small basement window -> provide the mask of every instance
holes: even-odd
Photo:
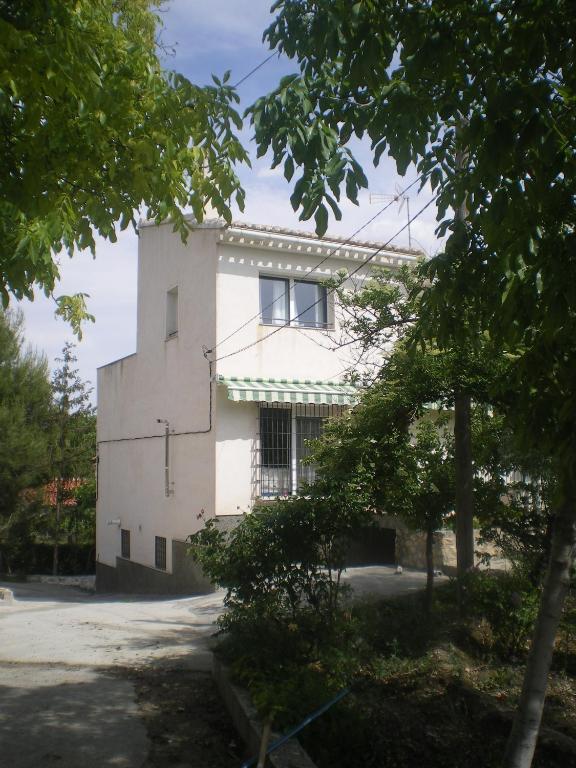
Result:
[[[166,538],[157,536],[155,539],[155,567],[162,570],[166,570]]]
[[[121,529],[121,557],[128,559],[130,559],[130,530]]]
[[[178,287],[175,287],[167,292],[166,309],[166,338],[170,338],[176,336],[178,333]]]

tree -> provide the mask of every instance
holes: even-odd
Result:
[[[453,512],[455,504],[455,492],[453,443],[446,428],[446,421],[441,419],[424,419],[416,425],[410,445],[409,458],[412,466],[408,465],[404,472],[405,477],[404,490],[410,497],[410,512],[405,518],[409,525],[425,532],[426,536],[426,564],[427,576],[425,605],[427,613],[431,612],[433,599],[434,565],[433,547],[434,541],[434,533],[441,528],[449,513]]]
[[[367,180],[347,146],[353,134],[371,138],[375,162],[388,150],[402,175],[411,162],[436,192],[440,234],[450,233],[444,252],[430,262],[426,273],[431,285],[423,296],[421,331],[444,345],[474,345],[486,332],[514,357],[510,373],[517,381],[517,433],[523,432],[526,451],[544,446],[560,468],[549,569],[517,719],[513,729],[506,764],[515,768],[530,766],[539,728],[555,635],[568,587],[576,537],[576,435],[573,416],[576,409],[576,383],[573,372],[576,355],[576,226],[576,151],[576,82],[573,68],[576,21],[571,1],[465,0],[418,3],[380,2],[333,3],[329,0],[279,0],[274,7],[278,15],[264,35],[272,47],[299,61],[299,73],[283,80],[277,90],[254,105],[251,114],[260,153],[272,150],[274,164],[284,163],[284,174],[291,179],[296,165],[303,167],[291,201],[304,219],[315,215],[318,232],[326,231],[329,205],[337,217],[341,185],[353,201]],[[465,199],[469,213],[465,221],[455,214]],[[460,323],[462,309],[470,322]]]
[[[89,479],[93,475],[96,447],[96,438],[94,409],[89,400],[91,391],[78,375],[78,370],[73,367],[76,360],[73,344],[65,343],[61,357],[56,360],[62,365],[54,373],[52,379],[53,404],[50,437],[50,462],[54,487],[52,530],[53,546],[53,574],[58,574],[59,546],[65,521],[67,507],[75,507],[77,502],[77,480]]]
[[[55,253],[95,248],[95,233],[115,242],[117,227],[136,226],[137,211],[144,205],[147,217],[159,221],[169,218],[184,238],[188,230],[183,209],[190,206],[196,219],[202,220],[205,205],[209,203],[229,221],[231,197],[243,208],[243,193],[233,166],[249,160],[234,132],[242,122],[232,106],[239,100],[226,75],[205,87],[196,86],[179,74],[163,71],[158,57],[156,37],[160,23],[153,0],[0,0],[0,122],[2,135],[0,213],[0,292],[5,307],[11,294],[17,298],[32,296],[34,285],[51,294],[59,277]],[[79,329],[79,320],[85,313],[83,293],[73,297],[60,297],[58,311]]]
[[[405,375],[415,380],[409,385],[420,407],[428,401],[440,401],[454,412],[454,459],[457,567],[460,587],[464,584],[466,573],[474,567],[474,472],[472,448],[472,423],[473,403],[490,401],[496,379],[502,379],[505,364],[498,349],[485,339],[474,348],[467,348],[460,344],[443,351],[433,339],[417,346],[422,353],[405,365]],[[335,283],[343,316],[344,344],[354,343],[358,350],[358,363],[375,369],[375,378],[381,378],[380,369],[396,340],[403,339],[403,351],[413,355],[415,342],[421,338],[420,323],[421,305],[426,286],[421,267],[413,268],[404,267],[398,271],[375,268],[371,278],[360,292],[348,292]],[[395,364],[398,365],[399,350],[396,346]],[[460,600],[462,608],[463,596],[460,588]],[[466,323],[465,313],[459,320]]]
[[[23,317],[21,312],[8,312],[0,310],[0,433],[2,437],[0,441],[0,525],[3,539],[5,539],[15,518],[22,492],[38,486],[46,479],[48,468],[46,460],[47,444],[47,428],[49,424],[51,393],[46,359],[31,349],[25,349],[23,337]]]

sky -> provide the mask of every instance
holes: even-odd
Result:
[[[166,68],[178,71],[199,85],[210,82],[211,74],[221,75],[231,69],[231,82],[235,83],[268,57],[271,52],[262,41],[262,33],[272,19],[268,11],[272,0],[168,0],[160,13],[164,27],[160,36],[165,52],[163,58]],[[95,260],[88,251],[60,258],[61,281],[54,294],[88,293],[88,309],[96,318],[95,324],[85,324],[83,337],[76,350],[81,377],[96,387],[96,369],[100,366],[134,352],[136,340],[136,303],[137,235],[131,230],[119,232],[116,244],[98,239]],[[300,222],[289,202],[292,185],[287,183],[279,169],[270,170],[270,157],[257,160],[248,129],[242,134],[252,158],[252,169],[242,168],[239,174],[246,193],[246,207],[243,213],[234,210],[234,218],[253,223],[313,230],[313,221]],[[348,237],[387,203],[381,196],[376,204],[375,196],[395,194],[416,178],[415,169],[409,169],[405,177],[398,176],[393,161],[384,157],[377,168],[373,167],[369,145],[358,141],[353,149],[369,180],[369,189],[359,195],[359,207],[343,198],[341,222],[330,219],[328,233]],[[76,341],[66,323],[54,317],[54,301],[38,294],[33,302],[19,302],[25,314],[27,342],[46,354],[52,370],[66,340]],[[297,70],[293,62],[275,56],[239,86],[241,111],[276,86],[281,77]],[[394,203],[361,233],[360,239],[386,241],[406,223],[406,208]],[[439,248],[435,237],[435,208],[431,206],[411,226],[412,246],[431,254]],[[429,190],[416,195],[417,186],[410,191],[410,211],[413,216],[429,199]],[[407,247],[408,239],[406,230],[392,244]]]

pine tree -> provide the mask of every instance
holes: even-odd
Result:
[[[95,410],[90,401],[91,388],[79,376],[78,369],[73,366],[78,361],[74,354],[75,344],[65,343],[61,357],[55,360],[62,365],[54,372],[52,379],[53,404],[50,455],[54,492],[52,497],[53,511],[52,529],[53,539],[53,574],[57,575],[59,566],[59,548],[66,516],[66,507],[74,502],[74,493],[78,480],[89,478],[93,471],[93,463],[95,452]]]

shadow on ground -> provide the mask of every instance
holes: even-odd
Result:
[[[4,684],[0,686],[1,711],[0,716],[0,763],[8,768],[41,768],[55,766],[62,768],[134,768],[141,766],[148,753],[148,739],[134,700],[134,688],[131,682],[88,670],[39,666],[32,669],[19,665],[7,665],[0,668]]]

